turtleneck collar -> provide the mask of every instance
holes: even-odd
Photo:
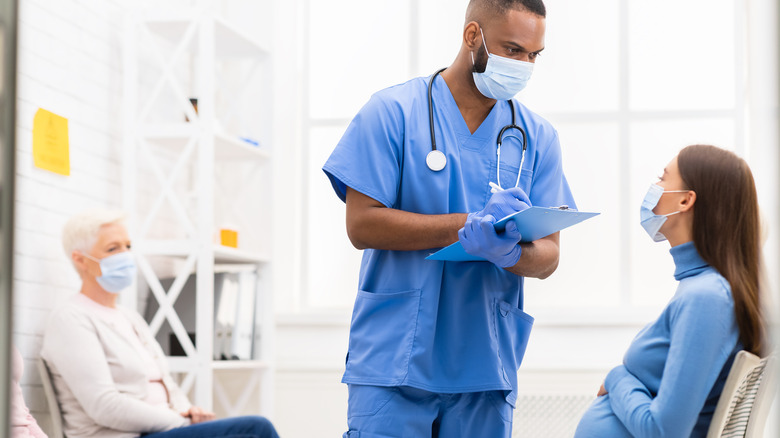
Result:
[[[670,249],[675,265],[674,278],[678,281],[699,274],[710,266],[700,257],[694,245],[693,240],[679,245]]]

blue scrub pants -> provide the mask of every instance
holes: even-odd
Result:
[[[140,435],[144,438],[280,438],[270,421],[263,417],[257,416],[242,416],[204,422],[192,425],[177,428],[166,431]]]
[[[440,394],[409,387],[382,387],[358,385],[349,385],[348,419],[349,432],[344,433],[343,438],[440,438],[507,438],[511,437],[513,409],[504,399],[504,391],[494,391],[452,394]]]

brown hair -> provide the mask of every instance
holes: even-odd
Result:
[[[709,145],[693,145],[682,149],[677,158],[680,175],[688,188],[696,193],[693,220],[693,243],[704,261],[714,268],[729,282],[734,303],[736,320],[740,333],[739,337],[744,349],[760,356],[763,351],[766,336],[759,290],[760,262],[760,222],[756,190],[752,172],[745,161],[732,152]]]

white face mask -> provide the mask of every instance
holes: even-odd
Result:
[[[108,292],[113,293],[118,293],[131,285],[136,276],[136,267],[133,255],[130,251],[125,251],[113,255],[98,259],[88,254],[82,254],[87,258],[99,263],[102,275],[96,278],[99,285]]]
[[[482,35],[483,44],[488,55],[488,60],[484,72],[480,73],[476,72],[472,72],[476,88],[486,97],[498,100],[507,100],[512,98],[525,87],[533,72],[534,64],[530,62],[521,61],[499,56],[489,53],[482,30],[480,27]],[[472,62],[474,65],[474,55],[471,51]]]
[[[685,193],[689,190],[678,190],[664,191],[663,187],[656,184],[651,184],[644,199],[640,208],[640,221],[641,225],[652,239],[656,242],[666,241],[667,237],[660,233],[660,229],[666,221],[669,216],[680,213],[681,211],[674,212],[664,215],[658,215],[653,212],[663,193]]]

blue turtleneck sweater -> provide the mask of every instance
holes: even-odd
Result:
[[[741,349],[730,286],[724,277],[702,260],[691,241],[670,249],[676,267],[674,275],[679,282],[678,289],[657,320],[644,328],[634,339],[624,357],[623,364],[610,371],[604,384],[608,394],[597,399],[582,418],[576,433],[575,438],[595,437],[705,437],[720,394],[736,353]]]

